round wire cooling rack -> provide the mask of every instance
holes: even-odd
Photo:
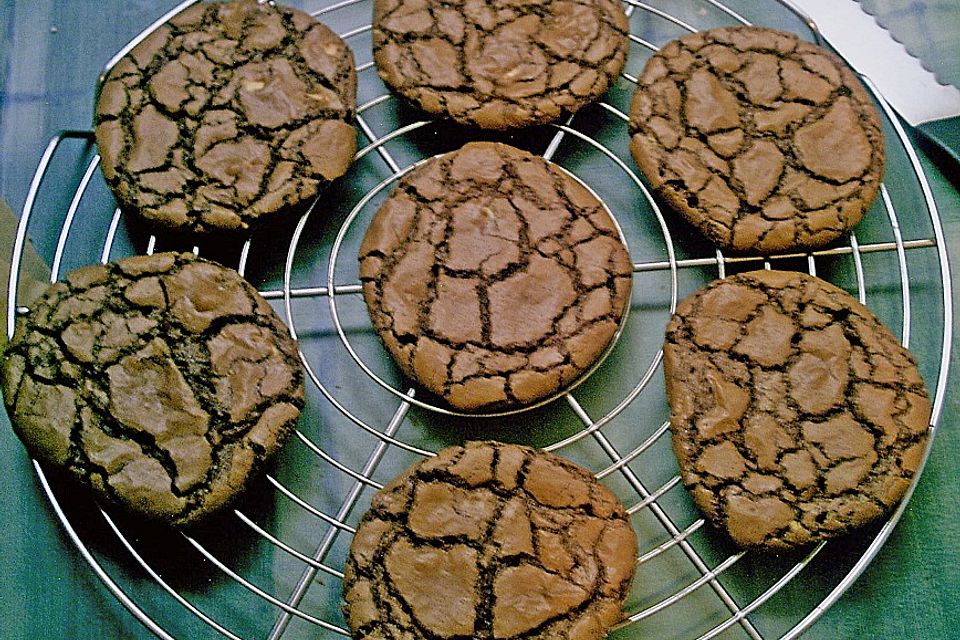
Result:
[[[342,568],[352,533],[373,492],[420,457],[468,438],[497,438],[551,449],[589,468],[624,501],[638,534],[640,556],[625,618],[611,638],[795,638],[805,631],[859,576],[889,536],[910,497],[881,526],[792,555],[770,556],[732,549],[705,524],[682,489],[669,442],[666,404],[660,371],[662,331],[679,298],[712,279],[745,267],[803,269],[851,290],[897,332],[916,355],[934,397],[931,434],[935,433],[943,405],[952,339],[952,287],[939,215],[916,153],[892,111],[875,91],[888,139],[888,169],[879,198],[856,231],[830,247],[815,252],[770,256],[727,256],[695,239],[677,218],[663,213],[634,169],[627,147],[626,112],[639,69],[659,44],[690,31],[730,23],[755,23],[801,31],[820,43],[817,27],[785,0],[763,2],[700,0],[623,3],[631,21],[631,53],[623,77],[601,101],[560,124],[513,134],[483,134],[540,154],[561,166],[596,193],[618,221],[635,262],[631,313],[607,358],[581,385],[533,408],[479,417],[464,417],[416,396],[392,366],[365,314],[355,257],[362,231],[392,184],[421,160],[458,147],[476,134],[445,123],[420,120],[391,95],[377,77],[370,49],[370,0],[350,0],[307,9],[340,33],[357,55],[360,104],[357,125],[365,142],[351,171],[294,223],[235,246],[187,247],[235,267],[282,311],[299,344],[308,379],[307,403],[296,433],[269,472],[232,511],[207,527],[179,534],[153,532],[73,495],[34,463],[37,476],[63,529],[99,579],[134,616],[159,638],[295,638],[349,636],[340,607]],[[90,131],[64,131],[50,141],[37,168],[21,215],[11,264],[7,332],[12,335],[21,294],[21,266],[27,237],[45,239],[54,281],[72,266],[179,247],[166,237],[142,237],[128,229],[98,173],[99,161]],[[111,65],[165,20],[194,2],[175,6],[111,59]],[[46,192],[55,192],[66,206],[46,206]]]

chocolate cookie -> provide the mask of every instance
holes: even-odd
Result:
[[[448,116],[461,123],[491,129],[504,129],[551,122],[598,98],[615,82],[624,65],[628,50],[628,22],[620,3],[613,0],[545,0],[448,3],[437,0],[374,0],[373,35],[374,59],[380,75],[389,86],[430,114]]]
[[[177,15],[129,52],[107,75],[96,105],[95,126],[103,173],[122,207],[161,227],[195,233],[229,230],[246,230],[262,218],[271,218],[312,198],[320,188],[345,173],[354,156],[356,141],[354,129],[356,78],[352,54],[340,37],[304,12],[248,0],[225,3],[198,4]]]
[[[642,172],[667,202],[719,247],[735,251],[776,252],[817,247],[831,241],[859,222],[878,191],[884,168],[884,144],[879,119],[870,98],[851,70],[829,53],[790,34],[766,28],[732,27],[708,30],[668,43],[647,62],[633,100],[630,115],[631,151]]]
[[[912,356],[870,311],[845,292],[815,277],[793,272],[755,271],[716,281],[685,299],[667,328],[664,363],[674,445],[684,483],[705,515],[740,545],[789,548],[829,538],[883,516],[902,498],[920,464],[926,447],[932,405]]]
[[[486,442],[450,448],[416,465],[377,493],[358,527],[346,565],[344,583],[347,618],[355,638],[495,638],[499,640],[548,638],[599,639],[622,617],[621,608],[633,577],[638,545],[625,510],[612,493],[585,470],[557,456],[521,446]]]
[[[20,324],[5,354],[0,379],[13,428],[32,456],[44,464],[64,470],[105,501],[152,520],[179,526],[193,523],[227,504],[278,449],[297,418],[303,403],[303,376],[295,343],[271,307],[236,272],[189,254],[168,253],[122,259],[110,264],[79,269],[49,288]]]
[[[632,265],[617,228],[600,201],[574,178],[542,158],[500,143],[470,143],[458,150],[430,160],[405,176],[371,221],[359,251],[362,290],[374,327],[404,373],[455,407],[466,411],[530,404],[567,386],[596,361],[615,337],[629,302]]]

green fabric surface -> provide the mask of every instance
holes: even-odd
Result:
[[[960,117],[952,117],[921,124],[918,128],[919,132],[928,138],[932,143],[937,144],[958,163],[960,163]]]

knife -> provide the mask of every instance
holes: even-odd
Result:
[[[933,74],[923,68],[917,58],[908,53],[904,45],[894,40],[890,32],[877,23],[874,17],[866,13],[856,0],[782,0],[801,15],[855,70],[868,79],[896,112],[914,128],[960,163],[960,90],[953,86],[939,83]]]

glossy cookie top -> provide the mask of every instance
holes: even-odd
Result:
[[[303,377],[296,345],[271,307],[236,272],[189,254],[166,253],[122,259],[114,263],[75,270],[45,292],[19,327],[5,353],[0,378],[12,426],[34,458],[65,471],[107,503],[153,520],[178,526],[193,523],[224,506],[241,491],[249,479],[281,445],[303,407]]]
[[[754,271],[714,282],[683,300],[667,327],[664,366],[674,445],[684,483],[708,518],[741,545],[789,548],[829,538],[879,518],[891,510],[907,490],[925,452],[931,409],[928,393],[912,356],[869,310],[844,291],[814,277],[796,272]]]
[[[611,343],[627,310],[633,266],[615,225],[601,202],[576,180],[542,158],[500,143],[470,143],[458,150],[429,160],[403,178],[369,224],[359,254],[364,296],[374,327],[403,372],[456,408],[469,411],[526,405],[556,393],[590,367]]]
[[[381,77],[392,88],[430,114],[448,116],[461,123],[491,129],[507,129],[555,121],[564,113],[571,113],[602,95],[622,71],[628,49],[628,22],[620,3],[610,0],[498,0],[491,2],[476,0],[454,3],[431,0],[375,0],[373,26],[374,59]]]
[[[644,174],[667,202],[720,248],[741,252],[769,253],[824,245],[858,223],[875,197],[883,174],[885,154],[879,117],[867,93],[852,71],[829,53],[789,33],[758,27],[724,27],[692,34],[668,43],[648,61],[640,78],[630,112],[631,152]]]
[[[569,638],[599,640],[622,616],[621,608],[635,569],[637,542],[625,510],[616,497],[585,470],[554,455],[521,446],[487,442],[449,448],[416,465],[377,493],[358,527],[346,566],[344,584],[347,618],[355,638],[494,638],[501,639]]]
[[[96,135],[104,174],[122,207],[163,228],[192,233],[247,230],[264,218],[270,218],[312,198],[322,187],[343,174],[352,162],[356,145],[354,129],[356,78],[352,53],[338,36],[304,12],[247,0],[224,3],[200,3],[180,13],[150,35],[111,69],[100,92],[95,115]]]

